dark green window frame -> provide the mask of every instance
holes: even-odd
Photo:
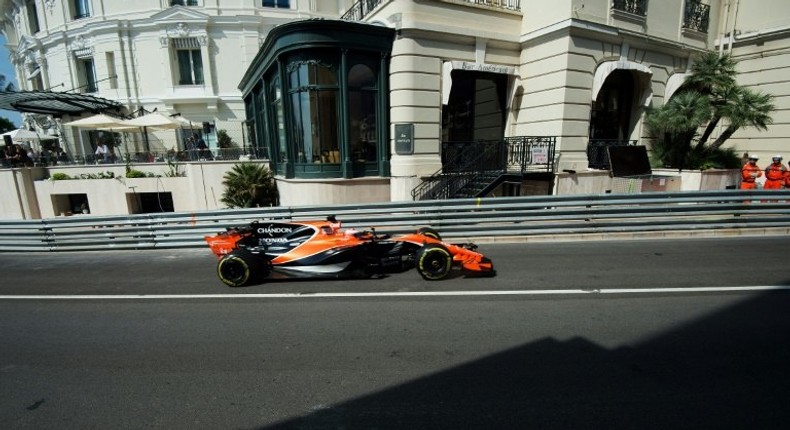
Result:
[[[291,57],[286,66],[286,73],[288,77],[289,116],[292,133],[291,150],[294,156],[294,172],[296,176],[337,175],[341,170],[342,147],[339,127],[341,115],[337,64],[328,59],[321,59],[320,53],[301,53]]]

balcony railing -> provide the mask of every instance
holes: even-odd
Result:
[[[466,0],[466,2],[478,5],[491,7],[493,8],[509,10],[518,11],[520,10],[520,0]]]
[[[360,21],[379,5],[384,1],[382,0],[360,0],[341,16],[341,20],[354,21]],[[498,9],[516,11],[520,11],[520,0],[462,0],[463,2]]]
[[[636,15],[642,16],[646,16],[647,8],[647,0],[612,0],[612,9],[620,11],[630,13]]]
[[[699,0],[686,0],[684,15],[683,28],[698,31],[707,34],[709,26],[710,6],[706,4],[702,4]]]
[[[352,7],[341,16],[341,20],[354,21],[360,21],[379,5],[384,0],[361,0],[356,2]]]

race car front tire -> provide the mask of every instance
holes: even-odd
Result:
[[[265,265],[261,265],[257,258],[251,252],[244,250],[234,250],[220,259],[217,266],[217,274],[222,282],[231,287],[240,287],[245,286],[252,282],[268,275],[268,270],[265,270]]]
[[[417,262],[416,267],[419,274],[426,280],[440,280],[446,278],[452,270],[452,256],[448,250],[443,246],[436,244],[428,244],[419,249],[416,255]]]

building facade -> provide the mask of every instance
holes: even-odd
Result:
[[[414,191],[426,178],[447,166],[452,143],[550,136],[557,148],[530,156],[550,157],[551,175],[606,168],[600,149],[613,142],[651,144],[643,123],[648,108],[661,106],[682,86],[696,55],[707,50],[731,53],[738,61],[739,83],[775,96],[776,110],[768,132],[742,127],[727,144],[765,158],[786,151],[790,130],[790,2],[783,0],[407,0],[322,1],[223,0],[111,2],[92,0],[0,0],[13,60],[22,89],[86,89],[124,104],[130,110],[155,108],[232,131],[238,140],[260,149],[277,175],[282,205],[349,203],[382,200],[412,200]],[[499,195],[557,192],[555,179],[540,177],[548,186],[525,180]],[[71,139],[87,152],[84,133],[73,129]],[[172,134],[158,142],[164,149],[180,143]]]
[[[179,115],[196,124],[195,128],[213,149],[217,146],[217,130],[223,130],[241,147],[246,137],[244,128],[245,110],[237,84],[270,30],[278,25],[297,19],[335,17],[347,8],[350,1],[284,0],[161,0],[115,1],[83,0],[0,0],[1,19],[0,26],[6,36],[20,90],[73,92],[89,94],[119,102],[124,108],[120,114],[128,116],[144,111]],[[91,154],[94,149],[89,132],[75,127],[57,127],[53,121],[27,114],[26,125],[43,127],[49,133],[65,133],[66,142],[75,157]],[[185,147],[186,130],[179,134],[171,132],[152,133],[147,150],[155,153]],[[62,117],[59,122],[66,123],[77,118]]]
[[[390,200],[409,200],[425,178],[447,166],[449,143],[516,138],[520,136],[556,136],[554,172],[608,168],[605,147],[630,143],[651,144],[643,123],[648,109],[660,106],[682,86],[696,55],[712,50],[730,53],[739,61],[739,83],[776,96],[776,112],[768,132],[743,127],[730,142],[736,149],[765,155],[784,151],[788,119],[787,57],[790,4],[775,0],[767,10],[760,1],[668,0],[658,4],[644,0],[570,0],[554,2],[539,0],[449,0],[419,1],[376,0],[359,2],[342,19],[395,30],[389,63],[389,122],[381,125],[388,127]],[[269,84],[272,74],[255,61],[240,85],[247,98],[248,115],[258,115],[257,126],[270,142],[283,135],[289,141],[311,138],[299,120],[300,108],[285,101],[282,113],[270,109],[271,100],[253,104],[254,98],[267,92],[251,90]],[[305,171],[283,169],[290,161],[284,154],[278,173],[284,182],[315,187],[317,176]],[[353,177],[340,174],[344,162],[354,162],[354,137],[348,134],[340,137],[340,158],[331,162],[337,177]],[[398,151],[399,126],[409,130],[408,151]],[[341,113],[339,129],[355,130],[357,119]],[[322,34],[342,46],[340,23]],[[294,31],[305,35],[318,32],[315,25],[293,24]],[[258,57],[271,59],[274,54],[265,44]],[[336,109],[342,113],[352,108],[339,102]],[[270,44],[277,45],[280,35],[272,32]],[[517,194],[532,191],[523,186],[511,191]],[[544,194],[552,185],[532,188]]]

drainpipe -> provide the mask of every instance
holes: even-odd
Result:
[[[739,5],[740,0],[735,0],[735,8],[733,16],[732,29],[731,27],[729,42],[728,50],[728,54],[731,54],[732,50],[733,43],[735,36],[735,30]]]
[[[719,49],[719,54],[720,58],[723,54],[723,51],[725,42],[725,38],[727,34],[727,28],[729,23],[730,7],[730,0],[725,0],[725,12],[724,23],[722,27],[721,35],[719,39],[720,40]]]

